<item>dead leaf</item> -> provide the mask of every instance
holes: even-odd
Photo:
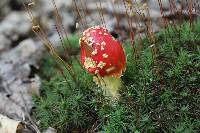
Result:
[[[23,124],[20,123],[22,122],[14,120],[9,118],[5,116],[0,114],[0,133],[21,133],[24,128]]]

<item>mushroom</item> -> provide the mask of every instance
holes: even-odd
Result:
[[[100,26],[97,26],[89,28],[88,29],[84,31],[82,36],[79,41],[81,49],[81,63],[86,70],[91,74],[95,75],[93,79],[103,90],[105,95],[110,97],[117,98],[119,97],[119,89],[123,87],[122,82],[120,77],[122,76],[122,72],[124,72],[126,67],[126,60],[125,53],[123,49],[122,44],[111,35],[106,28]]]

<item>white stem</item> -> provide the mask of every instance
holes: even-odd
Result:
[[[99,77],[94,77],[94,80],[96,83],[97,84],[103,89],[104,93],[104,95],[115,99],[118,99],[120,95],[119,96],[119,91],[122,87],[123,86],[121,78],[117,78],[108,76],[103,77],[97,76]]]

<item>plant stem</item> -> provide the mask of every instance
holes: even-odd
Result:
[[[95,81],[97,85],[101,87],[105,96],[109,97],[113,100],[114,100],[118,99],[120,95],[119,92],[120,89],[124,87],[123,86],[121,78],[119,78],[108,76],[103,77],[97,76],[95,78],[94,76],[94,81]]]

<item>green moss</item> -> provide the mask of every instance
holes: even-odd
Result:
[[[78,61],[73,56],[71,64],[76,74],[77,82],[74,82],[67,71],[63,69],[66,79],[59,73],[59,69],[52,57],[47,56],[44,60],[42,66],[41,74],[43,78],[41,97],[35,97],[37,119],[40,120],[40,128],[44,129],[50,126],[56,128],[60,132],[99,132],[104,133],[139,132],[200,132],[200,96],[199,91],[200,85],[199,81],[200,73],[199,69],[200,67],[200,22],[197,22],[193,30],[188,23],[175,27],[170,27],[156,34],[156,42],[154,47],[150,47],[150,42],[146,39],[136,42],[133,49],[128,45],[126,45],[127,63],[127,68],[122,79],[126,87],[120,92],[121,96],[120,100],[115,103],[110,103],[108,99],[102,95],[101,89],[94,84],[90,75],[81,68]],[[78,47],[78,38],[73,36],[71,43],[74,47]]]

